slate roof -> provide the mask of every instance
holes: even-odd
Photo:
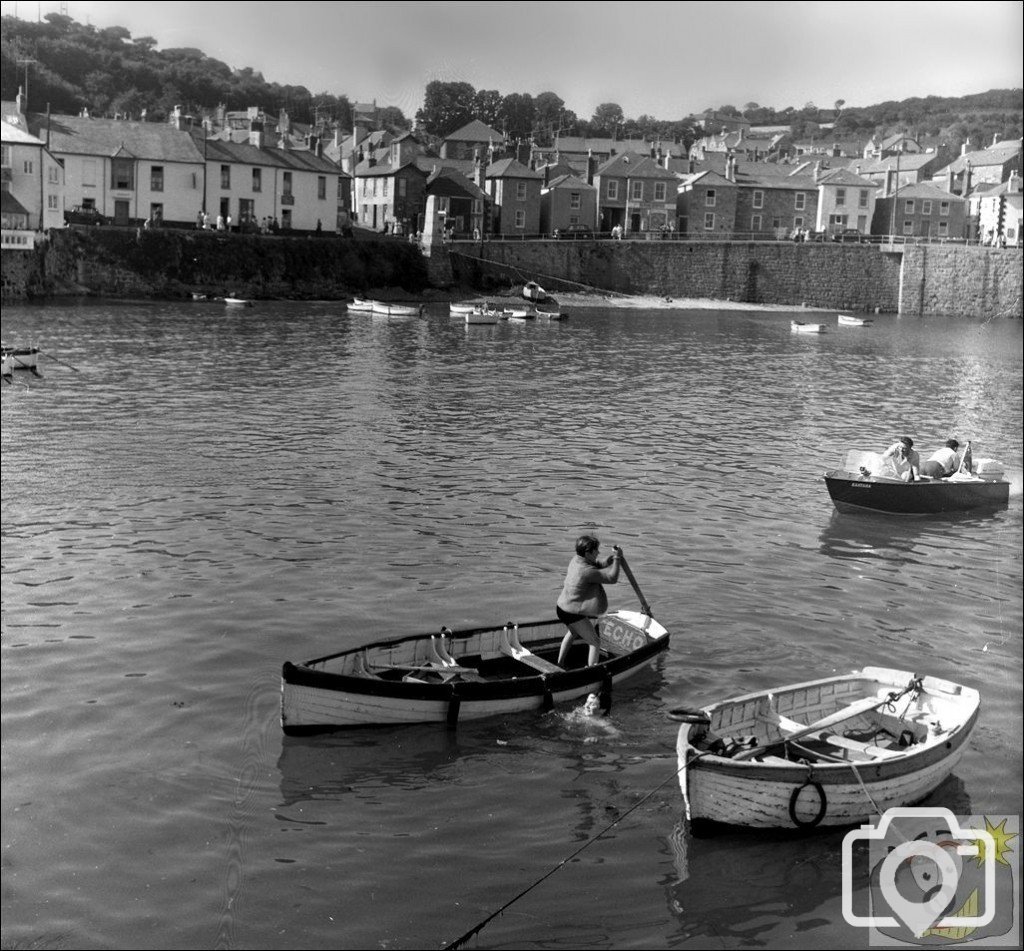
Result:
[[[347,175],[338,165],[307,150],[283,149],[275,147],[261,149],[248,143],[206,140],[206,157],[208,161],[219,161],[232,163],[275,167],[300,171],[307,171],[338,176]],[[198,144],[202,149],[202,140]]]
[[[895,171],[897,166],[897,157],[893,155],[878,159],[872,159],[852,160],[847,167],[854,169],[859,166],[861,174],[880,172],[890,170]],[[933,153],[901,153],[898,159],[899,170],[908,172],[918,170],[937,159],[937,155]]]
[[[485,174],[485,178],[543,179],[543,174],[529,168],[514,158],[505,158],[493,163],[488,166]]]
[[[48,117],[40,114],[31,114],[27,117],[30,130],[34,130],[44,141],[49,137],[49,151],[59,154],[110,156],[120,151],[137,159],[171,162],[204,163],[202,147],[197,144],[190,132],[176,130],[168,124],[59,115]]]
[[[975,168],[983,166],[1000,165],[1005,164],[1021,154],[1021,141],[1000,143],[993,147],[970,152],[959,156],[941,171],[944,173],[950,170],[957,174],[964,171],[968,162]]]
[[[545,189],[548,190],[558,188],[566,188],[574,190],[590,191],[597,192],[596,188],[575,174],[564,174],[550,180]]]
[[[904,198],[917,198],[935,200],[944,200],[967,201],[960,196],[949,192],[935,184],[927,182],[920,182],[897,189],[891,197]]]
[[[5,189],[0,192],[0,213],[6,214],[29,215],[28,210],[23,207],[16,197]]]
[[[484,142],[492,141],[496,143],[504,142],[504,137],[501,133],[479,120],[475,119],[464,126],[445,137],[445,141]]]
[[[639,155],[635,153],[614,156],[597,169],[594,176],[664,179],[676,180],[676,175],[662,167],[647,155]]]
[[[44,144],[42,140],[28,132],[24,125],[11,123],[5,116],[2,122],[2,141],[11,144],[20,144],[36,146],[43,146]]]
[[[873,188],[877,186],[876,182],[864,178],[854,173],[847,169],[838,169],[827,172],[818,180],[817,185],[825,185],[843,187],[847,186],[858,187],[868,187]]]
[[[466,197],[481,200],[487,200],[489,196],[474,183],[468,179],[458,170],[449,166],[441,166],[431,173],[427,181],[427,193],[432,195],[455,197]]]
[[[363,178],[376,177],[389,177],[404,169],[411,168],[426,175],[429,170],[423,168],[417,160],[421,156],[411,158],[396,166],[386,162],[379,162],[371,166],[366,160],[355,168],[355,177]]]

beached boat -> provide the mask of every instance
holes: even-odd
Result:
[[[252,307],[254,302],[250,299],[249,299],[230,296],[224,298],[224,304],[240,307]]]
[[[865,511],[892,514],[922,515],[1002,507],[1008,505],[1010,484],[1005,478],[1004,466],[993,459],[979,458],[968,464],[970,471],[958,472],[946,478],[919,478],[912,482],[872,473],[878,471],[880,458],[877,453],[850,450],[843,468],[824,472],[825,484],[835,507],[841,512]]]
[[[716,825],[785,829],[856,825],[889,808],[916,804],[939,786],[959,763],[979,714],[980,699],[977,690],[940,679],[887,668],[869,667],[852,673],[739,696],[693,711],[672,711],[669,716],[682,721],[677,740],[677,761],[687,817],[694,827]]]
[[[23,347],[2,345],[2,376],[9,377],[14,371],[25,370],[36,373],[38,367],[39,351],[38,347]]]
[[[595,692],[603,695],[606,707],[611,701],[611,688],[638,674],[668,647],[669,633],[648,614],[624,610],[606,614],[597,621],[603,651],[599,663],[586,667],[587,645],[574,645],[561,668],[555,662],[566,627],[558,619],[454,631],[442,628],[440,634],[420,634],[375,643],[297,664],[283,664],[281,726],[290,735],[321,732],[342,727],[432,722],[446,723],[542,709]]]
[[[524,285],[522,292],[522,296],[526,299],[536,303],[546,301],[548,298],[547,292],[536,282],[530,281]]]
[[[414,305],[396,304],[374,300],[372,303],[372,313],[379,316],[398,317],[411,317],[420,316],[422,312],[422,305]]]
[[[872,322],[869,318],[863,318],[845,314],[839,314],[837,320],[839,326],[861,327],[866,326]]]
[[[807,323],[794,320],[791,323],[791,331],[795,333],[818,334],[824,333],[825,329],[823,323]]]

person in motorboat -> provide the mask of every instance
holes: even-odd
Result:
[[[909,436],[904,436],[891,445],[881,454],[878,463],[872,470],[861,474],[877,477],[893,478],[908,482],[912,482],[919,478],[921,465],[919,453],[913,449],[913,441]]]
[[[556,602],[556,615],[569,629],[562,642],[557,662],[561,667],[575,639],[581,639],[589,645],[588,665],[597,664],[599,657],[599,635],[594,623],[595,618],[606,612],[608,601],[603,585],[617,583],[620,570],[620,551],[616,545],[610,558],[599,559],[600,542],[595,536],[583,535],[576,540],[575,554],[568,567],[562,591]]]
[[[955,439],[948,439],[944,445],[930,456],[921,466],[920,474],[932,478],[945,478],[955,473],[960,468],[960,458],[957,453],[960,443]]]

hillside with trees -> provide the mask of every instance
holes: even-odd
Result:
[[[94,116],[123,116],[164,122],[177,105],[192,115],[208,114],[220,106],[235,111],[258,105],[272,114],[284,108],[295,122],[314,124],[322,120],[351,128],[352,105],[345,92],[311,92],[307,87],[276,84],[248,67],[234,68],[193,48],[158,49],[158,40],[148,36],[133,38],[125,27],[97,28],[51,12],[40,23],[4,16],[0,51],[0,80],[3,100],[13,100],[19,88],[27,86],[28,106],[32,111],[77,114],[86,108]],[[771,109],[750,101],[741,110],[729,104],[714,109],[718,114],[742,116],[755,125],[787,126],[797,137],[813,136],[829,125],[829,135],[843,138],[906,132],[923,139],[940,139],[954,148],[966,140],[977,146],[999,139],[1020,139],[1024,125],[1024,95],[1020,88],[949,98],[932,96],[853,107],[840,100],[822,109],[810,101],[800,108]],[[628,118],[616,102],[601,103],[590,118],[579,117],[554,90],[532,94],[474,88],[470,83],[431,81],[425,87],[423,104],[414,117],[426,136],[441,138],[475,118],[485,122],[512,139],[533,139],[545,147],[558,135],[658,139],[689,144],[704,132],[700,116],[661,120],[647,114]],[[393,106],[382,110],[384,125],[395,130],[411,128],[412,122]]]

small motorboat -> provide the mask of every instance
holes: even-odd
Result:
[[[352,312],[369,313],[373,311],[373,300],[356,297],[351,303],[347,304],[347,310]]]
[[[944,478],[921,477],[910,482],[884,475],[871,475],[879,470],[879,454],[853,450],[848,453],[844,468],[824,472],[826,487],[836,509],[841,512],[870,512],[905,515],[924,515],[1008,506],[1010,482],[1006,480],[1004,466],[994,459],[980,458],[961,466],[963,470]]]
[[[371,302],[372,312],[374,315],[391,317],[413,317],[420,316],[423,311],[423,305],[418,305],[398,304],[374,300]]]
[[[825,332],[824,324],[820,323],[807,323],[794,320],[791,323],[791,331],[795,333],[814,334],[820,334]]]
[[[523,298],[538,303],[548,300],[547,292],[537,282],[531,281],[525,284],[522,290],[522,294]]]
[[[868,318],[863,318],[845,314],[839,314],[837,320],[839,326],[860,327],[869,325],[872,321]]]
[[[453,316],[462,316],[476,312],[488,308],[486,302],[480,301],[472,301],[472,302],[450,303],[450,314]]]
[[[851,673],[743,695],[712,704],[695,711],[675,710],[668,715],[682,723],[677,738],[677,762],[686,815],[694,830],[718,825],[786,829],[856,825],[889,808],[913,805],[928,796],[949,776],[962,757],[979,714],[980,698],[975,689],[933,677],[880,667],[868,667]]]

